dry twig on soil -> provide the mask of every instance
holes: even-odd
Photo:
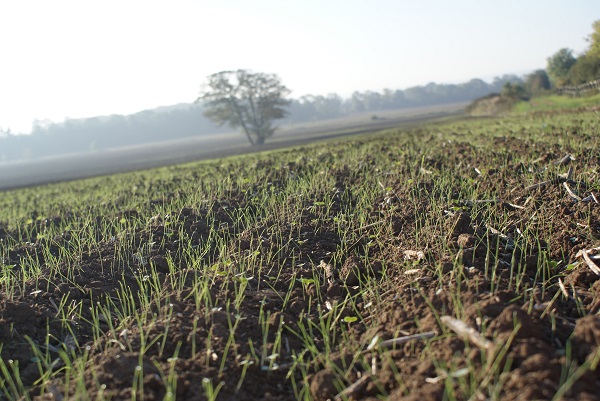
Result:
[[[554,162],[555,165],[565,165],[575,160],[575,159],[576,158],[569,154],[567,154],[562,158]]]
[[[366,385],[368,380],[370,379],[371,375],[370,373],[366,373],[359,379],[354,383],[336,395],[334,398],[336,401],[344,399],[348,399],[352,397],[362,390],[362,388]]]
[[[595,193],[591,193],[590,195],[582,199],[583,202],[591,202],[593,201],[598,204],[599,203],[600,203],[594,194]]]
[[[526,191],[532,191],[545,186],[552,183],[552,181],[548,180],[547,181],[543,181],[535,184],[530,185],[525,188]]]
[[[391,339],[383,341],[379,344],[379,348],[389,348],[409,342],[415,340],[419,339],[424,340],[432,338],[436,336],[438,332],[432,331],[427,332],[396,338]]]
[[[493,348],[493,343],[479,333],[474,329],[463,322],[450,316],[442,316],[441,320],[446,326],[457,334],[464,339],[471,341],[475,345],[483,349],[487,350]]]
[[[383,221],[379,221],[363,226],[359,227],[354,230],[354,232],[358,232],[365,229],[381,224],[386,222],[382,220]]]
[[[414,340],[425,340],[430,339],[436,336],[438,332],[432,331],[425,332],[386,340],[385,340],[380,343],[377,343],[378,339],[378,335],[373,339],[369,345],[363,352],[364,353],[371,351],[377,348],[391,348],[395,346],[407,343]]]
[[[569,299],[570,297],[561,279],[559,277],[558,281],[560,289],[562,293],[565,297],[565,299]]]
[[[590,257],[587,250],[583,249],[583,250],[579,251],[577,255],[581,254],[588,267],[592,270],[595,274],[600,276],[600,268]]]
[[[573,184],[578,184],[572,180],[573,171],[573,167],[571,165],[567,172],[559,175],[552,179],[539,182],[540,183],[533,184],[526,187],[525,188],[526,191],[532,191],[538,189],[547,185],[556,185],[561,183],[565,183],[565,182]]]
[[[563,182],[563,185],[567,191],[570,196],[574,199],[581,202],[582,198],[578,196],[578,195],[574,193],[568,185],[567,182]]]
[[[524,208],[526,207],[522,206],[515,204],[507,202],[506,201],[506,205],[510,208],[515,209],[526,209]]]
[[[563,174],[559,175],[559,178],[567,181],[571,181],[571,180],[573,173],[573,167],[571,166],[569,166],[569,168],[567,172]]]

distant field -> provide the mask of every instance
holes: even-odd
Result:
[[[402,126],[351,137],[345,134],[361,132],[360,124],[330,134],[341,136],[316,143],[279,141],[292,147],[3,192],[0,201],[0,399],[13,400],[421,400],[597,400],[600,381],[600,127],[596,110],[576,109],[490,118],[424,122],[417,116]],[[135,152],[123,150],[119,157],[130,158]],[[174,157],[154,162],[171,163]]]
[[[448,105],[377,113],[378,119],[374,120],[371,113],[343,119],[338,119],[299,125],[286,126],[262,148],[252,148],[241,133],[217,134],[195,138],[153,143],[145,145],[124,147],[103,151],[44,158],[39,160],[8,163],[0,163],[0,190],[82,178],[168,165],[197,160],[271,149],[343,135],[348,135],[422,121],[428,119],[442,116],[459,114],[466,104],[450,104]]]

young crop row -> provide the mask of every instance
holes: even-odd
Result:
[[[600,352],[594,336],[600,335],[600,281],[590,266],[596,263],[600,236],[600,135],[596,113],[580,111],[449,122],[278,151],[5,192],[0,195],[0,353],[0,389],[5,399],[264,399],[275,398],[315,400],[377,397],[439,399],[567,399],[594,395]]]

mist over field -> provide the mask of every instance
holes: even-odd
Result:
[[[30,134],[6,133],[0,137],[0,188],[23,186],[118,172],[188,161],[249,150],[242,134],[228,126],[218,126],[204,115],[205,107],[198,103],[184,103],[144,111],[130,115],[114,115],[72,120],[56,123],[49,121],[36,121]],[[513,75],[507,75],[488,83],[477,78],[459,85],[432,84],[400,90],[356,92],[349,98],[345,99],[338,95],[316,96],[307,95],[290,101],[285,118],[279,122],[274,138],[288,141],[309,140],[341,130],[352,132],[369,126],[373,128],[390,126],[419,115],[455,113],[463,108],[469,100],[500,90],[507,82],[518,83],[523,79]]]
[[[148,141],[130,142],[134,135],[121,138],[115,137],[111,147],[103,148],[85,148],[85,142],[79,142],[83,148],[74,147],[70,153],[61,153],[34,158],[30,157],[14,161],[0,162],[0,190],[89,177],[169,165],[180,163],[309,143],[315,141],[340,136],[352,135],[374,130],[421,122],[433,118],[461,114],[467,102],[380,112],[375,120],[371,114],[362,114],[334,119],[314,121],[303,124],[291,124],[284,126],[273,140],[259,148],[250,146],[240,133],[225,128],[217,129],[212,133],[183,137],[167,135]],[[69,143],[68,138],[56,143],[53,135],[41,136],[40,144],[57,145]],[[26,136],[14,136],[17,140],[29,138]]]
[[[84,119],[69,119],[63,122],[35,121],[30,134],[23,135],[7,134],[0,136],[0,164],[16,161],[33,161],[40,158],[79,153],[92,153],[128,146],[136,146],[159,142],[193,138],[201,139],[213,135],[236,131],[229,127],[216,125],[203,115],[203,105],[195,103],[183,103],[139,112],[131,115],[119,115],[101,116]],[[355,92],[347,99],[335,94],[320,96],[306,95],[298,99],[292,99],[287,109],[288,115],[278,123],[284,131],[303,124],[335,119],[351,118],[355,116],[377,119],[377,113],[467,102],[493,92],[499,92],[506,82],[518,83],[523,80],[513,74],[496,78],[491,84],[478,79],[457,85],[431,84],[399,90]]]
[[[523,97],[519,89],[529,75],[544,67],[549,56],[560,47],[568,65],[586,49],[586,35],[595,3],[584,1],[576,5],[543,4],[547,17],[531,19],[541,6],[535,1],[524,5],[513,1],[490,8],[470,0],[454,5],[437,0],[428,5],[378,0],[371,4],[352,2],[344,6],[312,1],[282,5],[271,0],[261,0],[251,5],[235,0],[226,4],[176,1],[168,6],[143,2],[89,4],[64,2],[42,3],[26,1],[0,5],[5,21],[0,27],[0,36],[11,39],[0,43],[4,61],[0,80],[0,177],[15,183],[27,171],[32,172],[21,183],[45,182],[41,175],[58,178],[80,176],[84,170],[99,174],[131,168],[189,160],[204,153],[245,148],[256,134],[257,145],[294,136],[296,141],[304,135],[369,125],[392,124],[396,112],[463,103],[504,90],[506,84],[513,85],[512,97]],[[241,124],[234,112],[213,111],[200,98],[210,75],[234,70],[272,74],[284,90],[279,98],[281,108],[260,124]],[[590,66],[582,61],[575,81],[589,74]],[[547,70],[553,85],[567,82]],[[552,20],[557,16],[565,21],[557,26]],[[549,89],[550,81],[535,88]],[[222,21],[228,21],[229,29],[223,29]],[[511,20],[511,29],[503,22]]]

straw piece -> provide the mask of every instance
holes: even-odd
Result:
[[[561,279],[559,278],[558,280],[560,289],[563,294],[567,300],[568,299],[570,298],[570,297]]]
[[[569,166],[569,168],[566,174],[566,178],[567,180],[571,180],[573,173],[573,167],[571,166]]]
[[[581,202],[582,198],[578,196],[578,195],[574,193],[568,185],[567,182],[563,182],[563,185],[567,191],[570,196],[574,199]]]
[[[424,340],[432,338],[438,334],[434,331],[427,332],[396,338],[383,341],[379,344],[379,348],[389,348],[409,342],[415,340],[419,339]]]
[[[378,343],[378,335],[374,337],[373,341],[369,345],[363,352],[364,353],[371,351],[375,349],[391,348],[395,346],[407,343],[414,340],[426,340],[435,337],[438,333],[434,331],[428,331],[430,332],[425,332],[386,340]]]
[[[483,336],[473,328],[469,326],[463,322],[450,316],[442,316],[441,320],[446,326],[457,334],[464,339],[468,340],[477,346],[483,349],[487,350],[493,348],[493,343]]]
[[[569,153],[562,158],[554,162],[553,164],[558,165],[565,165],[569,163],[571,161],[576,159],[571,155]]]
[[[582,250],[582,255],[584,260],[588,266],[595,274],[600,276],[600,267],[591,259],[586,250]]]
[[[354,383],[336,395],[334,398],[335,401],[351,398],[352,397],[361,391],[371,377],[372,376],[370,373],[366,373],[359,379]]]
[[[382,220],[383,221],[379,221],[363,226],[359,227],[354,230],[354,232],[356,232],[372,227],[386,222]]]
[[[530,185],[525,188],[526,191],[530,191],[538,189],[552,183],[552,181],[548,180],[549,181],[544,181],[534,184]]]

